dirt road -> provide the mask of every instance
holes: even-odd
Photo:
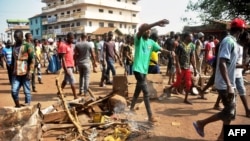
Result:
[[[153,128],[149,130],[152,133],[150,137],[143,138],[143,140],[150,141],[184,141],[205,140],[209,141],[216,140],[223,122],[220,121],[212,123],[205,127],[205,137],[201,138],[196,132],[193,127],[192,122],[196,120],[205,118],[219,111],[212,109],[218,94],[210,93],[205,96],[209,99],[207,100],[203,100],[197,99],[197,96],[189,96],[190,101],[192,101],[194,105],[188,105],[183,103],[184,95],[174,95],[169,99],[161,101],[155,100],[151,100],[152,109],[155,115],[159,121]],[[43,109],[44,108],[49,106],[58,101],[56,94],[57,91],[55,83],[56,74],[45,74],[45,68],[42,68],[42,79],[44,84],[36,84],[38,92],[32,92],[32,104],[41,103]],[[14,106],[11,96],[10,89],[11,88],[8,82],[6,70],[0,68],[0,107],[7,106]],[[109,93],[113,86],[108,85],[104,88],[99,87],[99,82],[101,74],[99,70],[98,73],[91,73],[90,81],[91,79],[90,87],[97,96]],[[242,103],[238,97],[237,110],[237,115],[236,120],[233,121],[232,124],[250,124],[250,118],[246,118],[244,110]],[[136,115],[130,117],[137,122],[143,122],[147,121],[147,116],[146,111],[144,106],[138,110]],[[67,85],[65,91],[68,101],[73,99],[69,85]],[[124,70],[120,67],[117,67],[117,74],[122,74]],[[20,96],[21,103],[25,102],[24,101],[24,95],[22,90]],[[165,85],[168,77],[163,76]],[[250,104],[250,96],[248,91],[247,98]],[[165,67],[161,67],[162,71],[163,71],[165,75]],[[250,85],[247,85],[247,91],[250,90]],[[78,81],[78,74],[75,74],[76,80]],[[246,79],[250,80],[250,75]],[[78,83],[76,84],[78,87]]]

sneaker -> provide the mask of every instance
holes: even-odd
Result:
[[[150,122],[158,122],[158,120],[154,117],[153,116],[147,120]]]
[[[167,97],[165,93],[164,93],[157,99],[161,101],[163,100]]]
[[[105,84],[104,83],[100,83],[99,86],[101,87],[105,87]]]

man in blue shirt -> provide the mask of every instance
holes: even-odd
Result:
[[[2,51],[5,63],[6,63],[6,67],[8,72],[9,83],[11,84],[12,76],[12,68],[11,64],[12,60],[12,44],[10,40],[8,40],[5,48],[3,48],[3,51]]]

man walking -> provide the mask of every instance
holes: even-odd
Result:
[[[148,73],[148,69],[150,58],[152,51],[160,51],[170,53],[170,51],[162,49],[158,44],[151,39],[149,39],[151,28],[155,26],[160,26],[162,27],[169,23],[169,21],[165,19],[164,19],[151,24],[145,24],[141,25],[138,32],[135,37],[134,41],[135,47],[135,53],[133,67],[134,75],[137,81],[136,86],[131,104],[130,109],[132,111],[133,111],[138,97],[141,91],[143,91],[143,97],[148,116],[148,121],[151,122],[157,122],[157,120],[153,116],[150,105],[149,94],[147,85],[146,80],[146,74]]]
[[[223,121],[223,125],[229,125],[233,119],[235,119],[236,112],[235,99],[235,74],[236,64],[238,56],[237,51],[237,42],[236,42],[239,37],[239,35],[243,33],[245,27],[246,27],[245,23],[242,19],[238,18],[235,18],[231,23],[230,35],[228,35],[221,41],[219,52],[218,50],[217,64],[215,76],[215,86],[221,99],[224,106],[224,109],[218,113],[211,116],[205,119],[193,122],[193,126],[195,127],[196,131],[201,137],[205,137],[204,131],[204,127],[208,124],[215,121],[222,120]],[[223,126],[220,134],[217,140],[222,140],[225,138],[224,137]]]
[[[64,79],[61,85],[61,89],[63,90],[68,82],[70,83],[74,98],[74,99],[78,99],[77,98],[75,87],[75,80],[73,72],[74,66],[74,58],[73,60],[74,50],[73,44],[74,38],[74,34],[71,32],[70,31],[67,35],[67,41],[65,43],[61,43],[60,48],[59,46],[58,52],[60,56],[61,60],[62,58],[62,63],[65,75],[64,74]]]
[[[84,32],[81,36],[82,41],[80,43],[76,44],[75,51],[75,56],[79,71],[80,74],[79,79],[79,95],[81,95],[83,91],[85,97],[87,95],[89,84],[90,69],[91,63],[91,57],[93,60],[93,67],[97,67],[96,63],[96,59],[94,53],[94,51],[87,40],[87,36]]]
[[[16,30],[14,33],[14,38],[16,43],[15,43],[13,51],[13,56],[12,65],[14,65],[13,75],[12,80],[12,85],[11,89],[12,97],[15,103],[15,107],[20,107],[21,105],[19,102],[19,91],[21,86],[23,86],[25,97],[25,105],[30,105],[31,99],[30,84],[31,74],[33,73],[34,67],[34,56],[33,47],[28,43],[23,41],[23,32],[20,30]]]
[[[122,66],[122,63],[118,54],[116,51],[115,46],[115,42],[113,40],[113,33],[114,32],[110,31],[108,33],[108,39],[105,43],[104,41],[103,50],[103,55],[104,55],[103,59],[106,60],[106,61],[107,66],[106,75],[109,76],[109,71],[113,72],[112,73],[112,76],[115,76],[116,74],[115,65],[114,67],[115,61],[115,56],[117,56],[117,58],[121,66]],[[112,84],[112,83],[109,78],[107,84]]]
[[[13,76],[12,72],[13,66],[11,66],[12,58],[12,49],[13,51],[12,45],[10,40],[8,40],[5,48],[3,48],[2,53],[4,58],[3,58],[6,64],[7,69],[8,73],[9,82],[11,85],[12,81],[12,74]]]
[[[177,79],[175,83],[171,85],[167,90],[166,88],[166,94],[159,98],[159,100],[162,100],[163,97],[167,95],[168,96],[170,96],[172,89],[173,88],[179,88],[183,83],[182,84],[183,80],[185,84],[185,94],[184,103],[188,104],[192,104],[192,103],[188,101],[188,95],[191,91],[192,81],[192,75],[190,67],[190,64],[192,64],[194,72],[194,76],[196,76],[196,66],[194,50],[194,44],[192,43],[193,37],[194,36],[190,33],[188,32],[183,34],[183,42],[181,42],[179,46],[176,49],[176,58],[175,56],[176,63]]]

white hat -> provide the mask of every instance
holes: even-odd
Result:
[[[48,42],[54,42],[54,41],[51,37],[50,39],[49,37]]]
[[[198,38],[204,37],[204,33],[200,32],[198,34]]]

